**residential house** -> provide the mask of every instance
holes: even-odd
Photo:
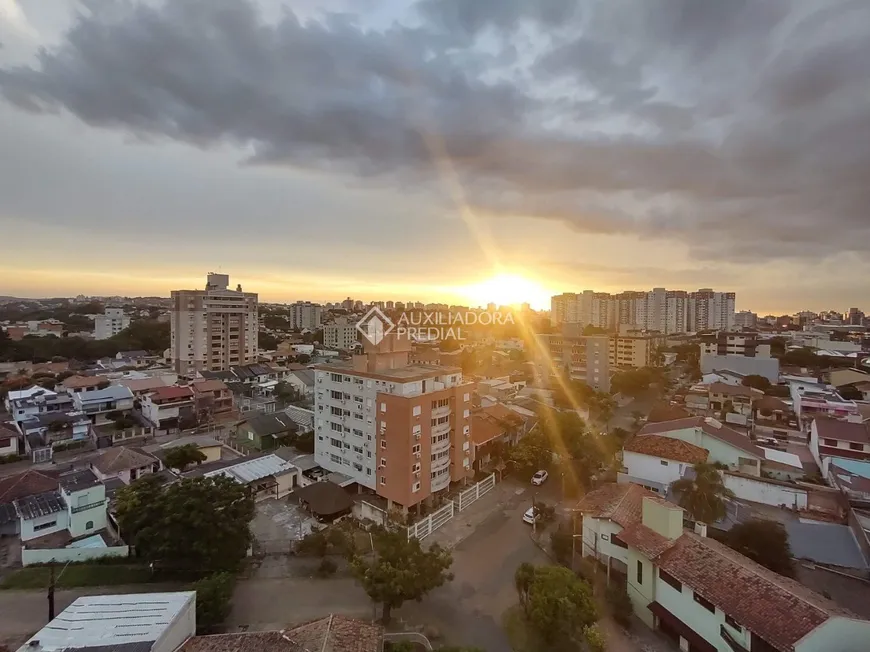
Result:
[[[141,413],[152,424],[157,428],[163,430],[180,429],[185,421],[194,419],[194,391],[190,387],[176,386],[166,386],[157,388],[145,396],[141,401]]]
[[[162,377],[148,377],[146,378],[125,378],[117,381],[117,384],[127,387],[133,394],[137,398],[142,398],[151,392],[168,385]]]
[[[715,370],[702,376],[701,384],[708,385],[718,382],[739,387],[746,375],[728,370]]]
[[[618,475],[618,482],[633,482],[665,496],[671,484],[683,476],[685,469],[696,464],[706,462],[709,454],[707,450],[699,446],[682,440],[656,434],[638,435],[625,442],[623,450],[623,470]]]
[[[19,454],[19,433],[9,425],[0,422],[0,457]]]
[[[0,478],[0,535],[7,536],[14,536],[20,533],[20,521],[14,504],[17,499],[58,490],[58,473],[54,471],[41,471],[30,469],[22,472]]]
[[[207,423],[225,420],[232,417],[234,413],[234,407],[233,394],[223,381],[215,379],[193,382],[190,386],[194,393],[195,412],[198,423]]]
[[[824,457],[835,457],[870,461],[870,423],[861,421],[859,416],[854,416],[849,420],[842,420],[819,416],[813,420],[810,429],[809,448],[817,465],[822,469]]]
[[[757,435],[770,435],[786,439],[791,432],[798,428],[797,418],[790,405],[778,398],[771,396],[765,396],[753,402],[753,433]],[[794,434],[800,434],[798,429]]]
[[[826,374],[828,381],[836,390],[842,394],[848,392],[853,394],[852,398],[866,401],[870,401],[870,373],[850,368],[848,369],[833,369]]]
[[[493,460],[492,455],[501,447],[505,449],[515,445],[522,436],[524,420],[520,415],[502,404],[495,404],[472,412],[471,427],[471,437],[475,453],[474,457],[475,461],[474,466],[476,470],[488,469]]]
[[[244,454],[249,454],[273,450],[285,443],[288,437],[295,434],[299,431],[299,426],[286,414],[282,412],[272,413],[253,413],[248,415],[236,426],[234,438],[231,445]]]
[[[61,386],[67,393],[77,393],[83,391],[95,390],[103,386],[107,386],[111,383],[107,377],[98,375],[90,376],[74,375],[65,379],[61,382]]]
[[[160,460],[139,448],[125,447],[114,447],[104,450],[91,461],[90,468],[100,480],[107,481],[112,478],[118,478],[125,484],[129,484],[145,475],[159,472],[162,467]]]
[[[123,351],[116,354],[116,360],[124,362],[126,366],[131,366],[139,368],[146,367],[148,366],[158,359],[159,356],[153,355],[143,350],[135,350],[131,351]]]
[[[54,447],[68,443],[89,440],[91,435],[92,425],[90,420],[83,412],[70,412],[66,413],[45,413],[34,416],[17,424],[24,438],[25,450],[32,458],[33,462],[43,462],[52,459]]]
[[[130,413],[134,406],[134,398],[132,393],[126,386],[114,385],[103,389],[84,391],[73,394],[73,399],[76,410],[85,414],[93,423],[98,425],[110,422],[109,413]]]
[[[7,409],[14,420],[18,423],[42,414],[71,412],[74,408],[73,399],[66,393],[59,393],[39,387],[32,387],[27,390],[11,391],[6,395]]]
[[[196,593],[192,591],[178,592],[95,595],[77,598],[53,620],[20,647],[17,652],[62,652],[72,650],[80,652],[104,652],[108,650],[146,652],[174,652],[187,641],[194,640],[196,629]],[[230,648],[215,648],[213,652]]]
[[[810,378],[789,376],[784,377],[788,384],[794,411],[800,421],[805,425],[809,425],[809,421],[818,416],[826,416],[843,419],[859,413],[857,405],[854,401],[846,399],[835,390]]]
[[[301,483],[301,470],[291,463],[272,453],[264,453],[231,460],[226,460],[200,465],[184,473],[184,477],[213,477],[221,475],[233,479],[250,488],[256,501],[272,498],[280,499],[286,496]]]
[[[705,524],[697,524],[695,532],[683,529],[683,509],[654,495],[623,494],[606,485],[586,495],[577,508],[582,514],[583,556],[596,556],[597,548],[587,545],[587,536],[592,538],[594,528],[607,524],[608,549],[626,559],[625,584],[635,612],[644,622],[672,640],[680,649],[704,652],[862,652],[870,638],[870,623],[792,580],[774,573],[707,536]]]
[[[297,406],[289,406],[282,411],[298,426],[298,433],[312,432],[315,427],[315,422],[314,411]]]
[[[198,636],[189,639],[177,652],[224,652],[232,650],[239,652],[249,651],[266,652],[306,652],[310,651],[331,652],[382,652],[384,648],[384,629],[379,624],[338,615],[329,616],[290,628],[278,631],[249,632]]]
[[[708,386],[709,409],[713,416],[725,413],[725,421],[741,424],[746,424],[751,416],[753,403],[764,396],[763,392],[751,387],[740,385],[735,385],[719,382],[715,382]]]
[[[691,417],[686,419],[645,425],[639,432],[637,436],[656,434],[669,438],[682,440],[709,451],[708,461],[722,463],[732,470],[760,477],[762,462],[765,458],[764,451],[746,436],[726,426],[712,417]]]
[[[297,369],[290,372],[283,380],[288,383],[298,392],[301,397],[311,397],[314,392],[314,370],[306,369]]]
[[[204,464],[218,461],[222,459],[222,443],[213,437],[206,435],[193,435],[178,438],[172,441],[162,444],[156,444],[142,449],[146,452],[158,458],[163,461],[167,452],[174,448],[191,445],[205,455]]]
[[[827,457],[823,459],[822,474],[829,484],[846,494],[849,500],[866,503],[870,502],[870,461],[857,460],[834,457]]]

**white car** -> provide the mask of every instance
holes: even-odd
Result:
[[[548,476],[548,472],[545,470],[540,470],[534,474],[531,480],[531,484],[538,486],[543,484],[547,480]]]
[[[534,524],[536,520],[535,510],[534,506],[531,507],[524,513],[522,518],[523,522],[530,524]]]

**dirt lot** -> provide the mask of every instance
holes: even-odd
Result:
[[[257,503],[255,516],[251,525],[254,538],[259,551],[269,553],[283,553],[288,551],[291,543],[300,539],[311,532],[311,527],[317,521],[296,505],[285,500],[269,499]]]

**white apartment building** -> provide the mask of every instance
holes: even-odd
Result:
[[[654,331],[665,334],[689,332],[714,328],[728,328],[734,325],[734,293],[715,292],[705,289],[690,293],[685,291],[655,288],[647,292],[623,292],[615,295],[587,290],[580,293],[567,293],[551,297],[551,324],[577,323],[616,331],[623,327],[632,329]]]
[[[348,350],[352,349],[357,345],[359,338],[359,332],[354,324],[349,323],[345,318],[339,318],[332,324],[328,324],[323,327],[323,344],[324,348],[331,349]]]
[[[94,320],[95,329],[94,332],[94,338],[98,340],[104,340],[118,334],[123,330],[129,327],[131,321],[130,317],[124,314],[123,308],[106,308],[103,315],[97,315]]]
[[[322,319],[322,305],[313,303],[300,301],[290,305],[288,318],[291,328],[297,329],[314,331],[321,327]]]
[[[236,290],[229,290],[229,275],[209,273],[205,290],[179,290],[171,292],[172,306],[170,315],[171,331],[171,357],[175,371],[185,375],[200,371],[221,371],[230,367],[256,363],[258,352],[258,297],[257,293],[243,292],[240,285]]]
[[[471,383],[464,382],[460,368],[408,364],[409,346],[387,337],[377,348],[369,347],[369,354],[355,356],[353,362],[331,364],[315,367],[315,460],[324,468],[341,474],[387,499],[392,506],[407,509],[473,473],[473,450],[471,442]]]

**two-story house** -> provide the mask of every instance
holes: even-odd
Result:
[[[862,460],[870,460],[870,423],[862,421],[860,416],[856,415],[846,420],[842,420],[819,416],[814,419],[810,428],[809,448],[819,468],[823,468],[823,460],[827,457],[835,457]]]
[[[623,470],[618,475],[618,482],[634,482],[665,496],[671,484],[682,477],[686,468],[698,463],[706,462],[709,454],[706,449],[681,440],[655,434],[637,435],[625,443],[623,450]]]
[[[733,419],[735,423],[745,424],[751,418],[753,402],[765,396],[762,391],[748,386],[727,384],[722,382],[713,382],[708,388],[709,409],[713,416],[721,416],[724,412],[726,421]]]
[[[70,412],[66,413],[47,413],[34,416],[20,422],[18,426],[24,438],[26,452],[31,455],[33,462],[39,462],[50,460],[55,446],[72,442],[88,440],[91,434],[92,426],[90,419],[83,412]]]
[[[246,415],[245,419],[237,425],[234,440],[231,445],[244,454],[254,454],[274,450],[286,443],[288,437],[299,432],[299,425],[284,412],[274,412],[272,413],[253,413]]]
[[[698,524],[695,532],[683,529],[683,509],[655,495],[632,496],[622,495],[615,510],[613,485],[607,485],[584,496],[578,508],[582,515],[583,553],[587,557],[596,553],[586,543],[587,520],[602,522],[602,517],[610,513],[608,538],[619,543],[615,547],[626,560],[626,588],[635,612],[644,622],[672,640],[682,650],[708,652],[864,652],[870,637],[870,623],[792,580],[779,575],[759,565],[706,535],[706,526]],[[617,511],[621,514],[618,523],[612,518]],[[631,510],[623,506],[629,498]]]
[[[102,389],[83,391],[72,395],[76,410],[82,412],[97,426],[111,422],[109,415],[116,413],[129,413],[134,408],[134,398],[132,392],[126,387],[118,385],[113,385]]]
[[[177,429],[186,420],[192,420],[194,416],[194,392],[190,387],[182,386],[166,386],[157,388],[142,398],[140,404],[141,413],[157,428],[162,430]]]
[[[58,393],[42,388],[31,388],[26,394],[12,399],[7,398],[9,405],[9,411],[16,423],[21,422],[40,415],[64,413],[73,410],[73,400],[67,393]]]
[[[214,379],[193,382],[190,386],[194,393],[195,411],[198,423],[209,423],[215,421],[221,421],[232,417],[234,410],[233,394],[223,381]]]

